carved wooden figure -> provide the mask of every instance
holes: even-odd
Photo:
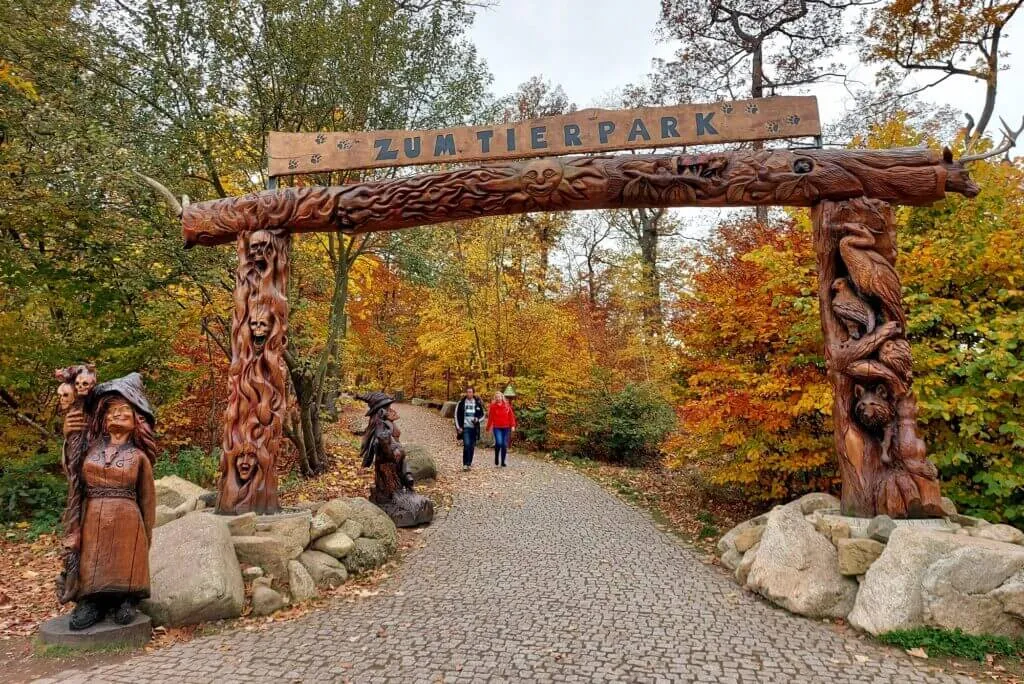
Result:
[[[67,466],[69,493],[63,520],[65,536],[62,542],[65,567],[58,581],[58,598],[63,603],[74,601],[76,606],[70,617],[71,629],[81,630],[100,622],[109,610],[115,622],[128,625],[135,617],[138,601],[149,596],[150,583],[148,557],[155,517],[156,500],[152,469],[156,453],[153,412],[145,396],[140,374],[133,374],[95,386],[86,399],[83,414],[87,428],[85,449],[69,451],[70,460]]]
[[[286,372],[284,358],[287,341],[288,306],[286,297],[289,243],[286,233],[257,230],[240,234],[237,241],[238,260],[232,322],[232,360],[229,370],[229,397],[225,415],[216,512],[226,514],[238,514],[253,511],[263,514],[279,511],[276,464],[283,437],[283,419],[287,398]]]
[[[842,507],[844,514],[866,517],[884,513],[894,518],[942,516],[937,470],[926,458],[924,444],[916,432],[916,401],[911,391],[911,355],[905,336],[906,319],[902,304],[900,281],[895,270],[895,234],[891,207],[882,201],[860,198],[840,202],[824,201],[813,209],[815,247],[819,266],[819,297],[829,378],[834,392],[833,419],[839,465],[842,477]]]
[[[405,452],[399,440],[400,431],[396,423],[398,416],[392,405],[395,400],[382,392],[374,392],[356,397],[368,404],[369,423],[364,435],[360,451],[363,467],[374,466],[374,483],[371,489],[369,499],[383,509],[399,527],[407,527],[430,522],[433,517],[433,504],[429,499],[412,491],[414,482],[405,465]]]

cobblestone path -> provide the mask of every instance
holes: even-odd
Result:
[[[458,472],[459,453],[446,426],[426,410],[402,405],[403,442],[437,442],[444,474],[459,481],[453,507],[422,534],[425,546],[412,552],[378,595],[338,603],[300,619],[256,632],[234,631],[200,639],[85,673],[64,673],[60,681],[119,682],[396,682],[589,681],[804,682],[962,682],[928,669],[897,652],[884,650],[766,605],[744,592],[720,571],[702,564],[699,554],[656,528],[649,519],[580,475],[547,463],[512,454],[509,469],[495,469],[490,453],[480,448],[473,471]]]

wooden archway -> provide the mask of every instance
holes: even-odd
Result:
[[[542,157],[336,187],[288,188],[188,205],[181,214],[185,247],[236,243],[238,255],[234,303],[229,407],[226,411],[218,511],[274,512],[278,507],[273,465],[281,442],[286,389],[283,361],[287,331],[287,274],[290,234],[299,232],[336,231],[351,234],[398,229],[480,217],[542,211],[648,207],[811,206],[819,271],[818,291],[829,379],[834,391],[835,444],[842,478],[842,512],[858,516],[924,517],[942,515],[937,473],[916,430],[916,404],[911,385],[912,364],[896,262],[893,204],[926,205],[942,199],[950,192],[972,197],[980,191],[963,166],[950,155],[918,148],[874,151],[802,149],[679,155],[662,154],[579,157]],[[264,479],[238,478],[237,462],[256,464]]]

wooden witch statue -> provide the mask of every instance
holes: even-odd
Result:
[[[428,498],[412,491],[414,482],[406,466],[404,449],[399,441],[400,431],[395,422],[399,416],[392,405],[395,400],[383,392],[373,392],[356,397],[368,405],[369,422],[364,434],[360,452],[363,467],[374,466],[374,484],[371,489],[369,499],[387,513],[398,527],[408,527],[431,522],[434,514],[432,502]]]
[[[136,618],[138,601],[149,596],[150,584],[148,557],[155,517],[156,500],[152,466],[156,453],[153,412],[143,390],[142,378],[137,372],[91,387],[85,399],[83,411],[67,411],[64,429],[66,437],[84,431],[84,440],[68,440],[66,469],[69,483],[68,500],[62,520],[64,527],[63,551],[64,569],[57,581],[59,602],[75,601],[76,605],[70,617],[70,629],[81,630],[100,622],[109,611],[117,624],[129,624]]]

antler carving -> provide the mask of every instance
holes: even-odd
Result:
[[[959,163],[963,164],[988,158],[996,157],[1005,153],[1016,146],[1017,138],[1024,130],[1024,119],[1023,117],[1021,127],[1015,130],[1011,129],[1004,119],[1000,117],[1000,121],[1003,127],[1003,138],[998,146],[987,152],[975,155],[962,156]]]

